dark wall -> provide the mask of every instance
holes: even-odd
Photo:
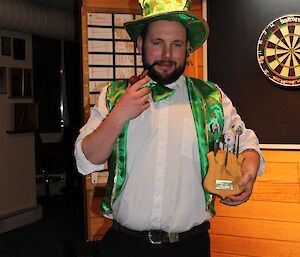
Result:
[[[256,58],[256,52],[257,42],[262,31],[270,22],[282,16],[290,14],[296,14],[300,15],[300,0],[208,0],[208,21],[210,28],[210,35],[208,41],[208,76],[209,80],[217,83],[230,98],[248,127],[254,129],[260,140],[260,143],[269,144],[300,144],[300,90],[288,90],[277,86],[267,79],[261,71]]]

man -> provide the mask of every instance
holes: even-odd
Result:
[[[264,161],[258,146],[258,141],[253,131],[246,129],[228,97],[214,84],[183,76],[188,54],[198,48],[207,39],[208,27],[205,21],[188,12],[191,2],[176,0],[161,1],[157,0],[140,0],[143,12],[143,19],[125,24],[126,29],[142,54],[144,67],[149,71],[147,76],[131,85],[128,81],[117,81],[103,89],[87,123],[82,129],[76,143],[75,154],[79,171],[83,174],[103,169],[103,163],[108,159],[110,173],[107,187],[102,206],[103,211],[114,219],[113,225],[102,241],[100,252],[104,256],[210,256],[209,221],[215,215],[213,204],[214,197],[204,190],[202,186],[208,167],[207,153],[212,150],[211,144],[221,141],[221,135],[231,132],[233,127],[240,126],[244,131],[240,137],[239,148],[245,159],[242,166],[243,175],[239,183],[245,190],[239,195],[230,195],[222,201],[229,205],[237,205],[247,201],[250,196],[257,173],[264,169]],[[210,128],[216,125],[221,130],[214,135]]]

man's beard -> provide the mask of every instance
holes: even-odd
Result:
[[[161,60],[155,61],[151,64],[147,61],[145,48],[142,52],[143,65],[145,70],[147,69],[148,71],[148,75],[151,79],[159,84],[163,85],[170,84],[176,81],[184,72],[186,65],[186,59],[187,55],[185,56],[184,63],[181,65],[177,66],[176,62],[175,62],[171,60]],[[158,64],[165,64],[174,65],[175,68],[174,71],[169,74],[162,74],[156,71],[154,66]]]

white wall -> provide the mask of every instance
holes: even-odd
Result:
[[[24,103],[29,102],[33,102],[33,98],[9,98],[7,94],[0,94],[0,234],[1,232],[1,222],[7,217],[37,207],[36,196],[35,169],[35,156],[34,133],[9,134],[5,132],[11,129],[11,120],[12,116],[11,111],[11,103],[20,102]],[[5,67],[32,68],[32,37],[28,34],[0,30],[0,36],[6,36],[13,38],[25,39],[26,52],[25,61],[14,60],[12,56],[3,56],[2,54],[1,39],[0,42],[0,67]]]

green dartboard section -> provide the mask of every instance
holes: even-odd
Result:
[[[271,22],[265,27],[260,36],[257,45],[257,59],[260,67],[266,77],[278,85],[284,87],[300,87],[300,15],[288,15],[279,18]]]

